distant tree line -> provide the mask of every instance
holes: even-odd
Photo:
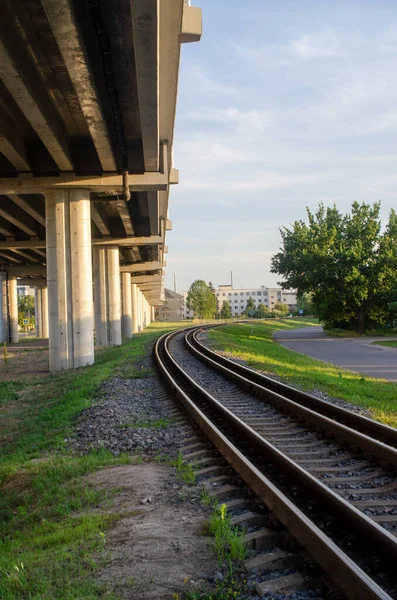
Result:
[[[307,221],[296,221],[289,227],[281,228],[282,243],[280,251],[272,257],[271,271],[282,276],[284,280],[279,284],[284,288],[298,289],[298,299],[307,298],[319,318],[329,328],[354,329],[363,334],[366,329],[381,326],[394,326],[397,318],[397,215],[392,209],[382,232],[380,215],[380,203],[369,204],[354,202],[349,214],[343,214],[334,206],[327,208],[321,203],[314,214],[307,207]]]

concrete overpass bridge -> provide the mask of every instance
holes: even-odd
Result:
[[[50,370],[66,369],[92,364],[94,360],[94,330],[97,345],[120,344],[123,335],[128,337],[150,322],[154,306],[162,303],[167,231],[172,227],[168,217],[169,186],[178,183],[178,172],[173,166],[172,151],[181,44],[200,40],[201,33],[201,11],[184,0],[2,0],[0,26],[0,341],[18,339],[17,314],[17,281],[36,287],[37,323],[41,334],[49,336]]]

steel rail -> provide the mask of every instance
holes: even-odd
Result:
[[[211,350],[203,344],[196,338],[200,330],[198,328],[193,336],[193,342],[196,348],[203,354],[214,361],[243,376],[255,383],[274,392],[284,395],[290,399],[330,418],[364,433],[378,440],[397,448],[397,430],[394,428],[330,403],[315,397],[308,393],[296,389],[286,384],[279,382],[248,367],[237,363]],[[202,327],[203,330],[211,326]],[[221,326],[226,324],[219,325],[215,326]]]
[[[218,355],[210,356],[203,352],[201,343],[199,350],[197,346],[198,342],[194,342],[194,330],[190,330],[185,337],[185,343],[191,353],[209,367],[215,370],[241,388],[300,418],[318,427],[331,433],[336,437],[360,448],[367,453],[385,462],[397,467],[397,449],[355,429],[341,423],[317,411],[269,389],[251,379],[252,370],[244,371],[244,375],[239,374],[234,368],[237,364],[229,360],[226,366],[217,361]],[[358,416],[353,413],[349,413],[353,416]]]
[[[332,579],[337,587],[347,593],[351,600],[375,599],[390,600],[390,596],[381,588],[269,480],[211,421],[180,386],[170,371],[175,371],[214,411],[221,415],[230,426],[264,454],[272,457],[272,462],[278,458],[287,464],[294,462],[274,448],[197,384],[175,361],[168,348],[168,341],[179,332],[163,335],[157,342],[154,349],[155,359],[160,372],[186,409],[230,465],[237,471],[245,482],[262,500],[266,505],[289,530],[306,548]],[[397,557],[397,543],[391,535],[379,528],[390,544],[387,552]],[[373,528],[377,530],[378,526],[363,515],[362,521],[369,532]],[[361,517],[361,513],[346,503],[356,518]],[[306,473],[316,484],[320,483]],[[331,491],[321,484],[327,493]],[[296,465],[299,472],[304,471]],[[336,498],[344,503],[344,499]]]

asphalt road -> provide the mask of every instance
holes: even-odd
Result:
[[[397,349],[370,344],[374,341],[380,341],[385,338],[332,338],[324,334],[320,325],[277,332],[274,336],[280,343],[290,349],[320,360],[351,370],[369,377],[382,378],[397,383]],[[390,340],[395,338],[386,338]]]

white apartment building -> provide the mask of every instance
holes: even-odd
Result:
[[[297,303],[296,292],[289,290],[284,290],[281,288],[268,288],[262,285],[260,288],[234,289],[229,285],[220,285],[216,291],[216,295],[219,303],[219,309],[221,309],[224,301],[227,300],[231,308],[232,316],[239,316],[243,314],[247,304],[248,299],[251,297],[257,309],[261,303],[270,310],[274,308],[275,304],[280,303],[287,304],[291,310],[295,308]],[[187,309],[186,302],[187,292],[183,292],[184,302],[184,319],[190,319],[194,316],[193,312]]]

